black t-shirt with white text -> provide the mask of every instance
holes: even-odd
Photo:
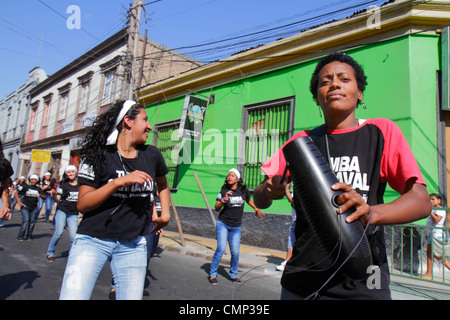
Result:
[[[42,180],[40,184],[41,188],[46,196],[50,195],[51,191],[51,190],[55,188],[55,184],[53,180],[48,181]]]
[[[242,218],[243,212],[244,207],[246,200],[250,198],[250,194],[247,188],[244,192],[239,188],[233,190],[223,187],[217,196],[216,200],[221,201],[225,196],[227,192],[231,190],[233,192],[228,201],[224,203],[223,208],[219,214],[218,219],[230,226],[235,227],[240,226]]]
[[[329,165],[338,180],[351,186],[370,206],[384,203],[384,194],[387,184],[400,194],[404,193],[408,181],[412,179],[419,184],[425,184],[418,165],[412,152],[403,134],[396,124],[391,120],[379,118],[380,119],[359,119],[358,126],[348,129],[327,129],[323,139],[327,140],[328,150],[320,150],[326,157],[329,152]],[[297,215],[293,255],[286,264],[281,280],[281,284],[285,289],[305,298],[320,289],[318,297],[325,299],[390,299],[389,278],[389,272],[383,226],[370,225],[366,233],[369,241],[373,259],[373,265],[379,268],[379,280],[380,288],[372,290],[367,284],[367,280],[355,280],[342,272],[337,264],[329,260],[329,254],[319,244],[318,236],[312,229],[297,197],[293,197]],[[286,164],[282,150],[284,146],[271,156],[261,168],[270,177],[283,174]],[[310,134],[310,130],[303,130],[291,137],[286,144],[296,139]],[[294,181],[294,195],[300,192],[296,187]],[[291,179],[289,170],[285,177]],[[368,271],[367,278],[372,274]]]
[[[77,205],[79,188],[79,184],[72,185],[68,182],[62,182],[57,189],[57,194],[61,196],[57,209],[62,211],[68,214],[78,214]]]
[[[22,203],[26,206],[24,207],[33,208],[37,207],[38,201],[38,197],[39,195],[43,195],[44,193],[40,187],[36,185],[30,185],[23,183],[25,184],[21,184],[18,188],[19,192],[23,194],[23,196]]]
[[[164,176],[169,172],[161,153],[155,146],[143,145],[138,148],[137,156],[131,160],[120,156],[115,146],[106,147],[105,160],[106,165],[102,172],[94,172],[92,166],[82,161],[78,176],[79,185],[88,185],[98,189],[112,180],[137,170],[144,171],[154,179],[141,186],[137,184],[127,187],[120,188],[109,198],[97,208],[89,212],[84,213],[77,232],[99,238],[112,238],[122,240],[133,239],[140,235],[148,234],[147,224],[149,219],[156,189],[154,178]]]

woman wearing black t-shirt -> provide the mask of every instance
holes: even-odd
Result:
[[[210,283],[217,284],[217,270],[223,254],[226,248],[227,240],[229,244],[231,253],[230,270],[230,279],[235,282],[240,282],[237,277],[239,258],[239,252],[241,233],[241,224],[245,201],[254,209],[257,216],[262,219],[264,214],[255,205],[251,199],[249,191],[242,183],[240,172],[233,168],[229,172],[222,188],[216,199],[215,210],[220,211],[216,225],[217,244],[217,248],[213,256],[210,271]]]
[[[42,200],[38,200],[40,201],[39,208],[42,208],[42,205],[45,205],[45,222],[48,223],[52,211],[53,205],[53,197],[55,186],[55,182],[54,178],[51,177],[51,173],[47,171],[41,181],[40,186],[43,191],[45,196]],[[53,227],[54,226],[54,222],[52,222]]]
[[[41,188],[38,186],[39,178],[37,175],[34,174],[30,176],[29,181],[30,184],[24,184],[18,187],[19,192],[23,193],[23,197],[24,198],[20,199],[17,192],[15,195],[17,202],[21,208],[21,212],[22,222],[18,235],[17,240],[21,241],[26,240],[31,240],[34,227],[38,217],[38,197],[44,198],[45,196]]]
[[[160,230],[170,221],[169,200],[170,193],[165,175],[169,173],[161,153],[156,147],[145,144],[152,128],[144,108],[135,102],[128,100],[115,104],[97,118],[91,131],[86,135],[81,152],[81,161],[78,175],[79,193],[77,208],[83,215],[70,251],[59,299],[89,299],[99,273],[106,262],[110,261],[116,292],[116,299],[142,299],[147,263],[146,241],[145,236],[148,231],[148,222],[153,221],[156,225],[152,231]],[[154,198],[153,194],[157,186],[161,201],[161,217],[152,214]]]
[[[55,222],[55,231],[50,241],[47,251],[47,259],[50,263],[54,261],[54,256],[55,248],[62,234],[67,223],[69,233],[70,243],[72,244],[76,234],[78,226],[78,215],[77,204],[79,189],[77,178],[77,168],[70,164],[65,170],[65,177],[53,195],[54,201],[58,203],[57,209],[53,219]]]

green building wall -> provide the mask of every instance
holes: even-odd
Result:
[[[358,106],[357,118],[376,118],[381,117],[391,119],[400,127],[411,147],[428,185],[428,192],[438,192],[438,175],[436,133],[436,82],[440,59],[439,36],[415,34],[377,43],[369,44],[345,51],[363,66],[367,77],[368,85],[364,93],[364,99],[367,109]],[[223,142],[223,155],[222,163],[213,163],[204,154],[210,153],[212,143],[221,135],[225,136],[226,129],[237,130],[241,128],[242,108],[247,105],[291,96],[295,96],[294,132],[315,127],[324,122],[309,90],[310,77],[318,60],[317,59],[247,77],[198,92],[204,96],[215,95],[215,103],[209,105],[204,122],[203,139],[200,149],[192,164],[182,163],[179,170],[178,190],[172,194],[175,204],[179,206],[207,208],[193,173],[197,173],[209,203],[213,209],[216,196],[222,185],[228,170],[233,167],[237,167],[239,142],[237,137],[233,144]],[[185,95],[177,98],[146,107],[150,123],[153,125],[181,118]],[[288,201],[283,199],[270,206],[265,212],[290,215],[291,211]],[[390,202],[399,195],[388,187],[385,194],[385,201]],[[253,211],[247,204],[246,211]],[[149,142],[154,141],[149,136]]]

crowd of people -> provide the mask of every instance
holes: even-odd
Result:
[[[51,223],[50,229],[54,229],[55,231],[48,248],[47,258],[50,262],[54,260],[54,250],[62,234],[64,229],[68,229],[70,233],[70,240],[72,241],[77,230],[79,213],[76,207],[78,196],[77,167],[73,165],[69,165],[65,169],[62,180],[57,182],[50,172],[46,172],[41,180],[37,174],[30,175],[28,180],[23,176],[15,179],[10,184],[8,192],[9,196],[9,209],[12,214],[18,205],[22,220],[17,239],[19,241],[31,241],[35,225],[39,217],[42,208],[44,208],[44,218],[46,223]],[[51,221],[50,218],[54,209],[56,210]]]
[[[56,211],[52,222],[55,231],[50,241],[46,254],[49,262],[54,261],[55,248],[66,226],[69,230],[71,244],[66,269],[61,288],[60,299],[89,299],[97,277],[106,262],[110,260],[116,299],[138,299],[142,297],[147,264],[151,249],[147,250],[147,242],[153,239],[149,234],[157,234],[169,221],[169,191],[165,176],[168,170],[161,154],[157,148],[145,144],[151,128],[144,108],[135,102],[128,100],[117,103],[99,117],[84,140],[79,169],[71,164],[65,169],[63,180],[58,183],[51,179],[51,173],[46,173],[42,179],[33,173],[29,178],[21,177],[9,186],[8,180],[13,173],[9,162],[2,181],[2,209],[0,218],[8,219],[17,204],[20,208],[22,221],[17,238],[18,241],[32,240],[34,227],[41,209],[45,204],[45,221],[50,222],[49,218],[52,211],[53,203],[57,202]],[[157,196],[160,200],[160,212],[155,207]],[[75,289],[73,283],[80,284]],[[78,220],[80,214],[82,219]]]
[[[353,58],[343,53],[333,53],[319,60],[310,82],[310,90],[324,118],[324,125],[312,130],[303,130],[291,137],[287,143],[299,137],[314,136],[326,148],[321,150],[329,162],[345,157],[356,158],[358,166],[352,169],[356,172],[367,174],[367,188],[360,188],[341,182],[330,187],[342,192],[336,199],[338,214],[354,209],[346,219],[348,223],[359,220],[366,229],[373,261],[381,270],[381,289],[371,291],[364,280],[354,278],[329,261],[329,255],[318,244],[320,235],[313,232],[298,196],[299,192],[280,147],[261,167],[266,179],[254,190],[253,201],[248,190],[242,183],[242,173],[234,168],[230,169],[216,199],[215,209],[220,213],[216,224],[217,247],[212,260],[209,276],[210,283],[217,286],[217,269],[228,240],[231,251],[230,281],[239,282],[237,274],[243,210],[246,203],[254,209],[257,217],[263,219],[262,209],[268,208],[276,200],[287,196],[292,205],[293,222],[290,227],[288,250],[281,280],[283,299],[391,299],[383,225],[411,222],[430,215],[431,205],[424,180],[414,157],[401,131],[392,121],[385,119],[358,119],[354,113],[359,104],[365,108],[363,93],[367,83],[363,69]],[[71,245],[59,299],[89,299],[98,276],[106,262],[110,262],[112,274],[112,290],[116,299],[141,299],[151,250],[146,245],[170,221],[170,194],[166,177],[168,170],[161,152],[157,148],[146,143],[151,126],[143,106],[131,100],[116,103],[98,117],[83,141],[79,169],[73,166],[65,167],[65,177],[58,184],[47,174],[41,179],[36,175],[19,178],[13,186],[12,209],[17,203],[21,208],[22,221],[17,240],[31,240],[38,213],[45,204],[45,220],[49,219],[53,202],[58,203],[54,220],[55,231],[46,252],[48,261],[53,261],[55,248],[65,226],[69,229]],[[7,182],[13,170],[5,164],[0,173],[3,204],[0,213],[0,218],[8,218],[11,209],[5,203],[9,197]],[[401,195],[392,203],[383,203],[383,194],[387,183]],[[293,183],[293,196],[290,191],[289,183]],[[78,222],[79,213],[83,218]]]

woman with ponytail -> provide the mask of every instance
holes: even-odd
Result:
[[[54,261],[54,255],[56,246],[60,239],[66,225],[68,225],[70,242],[72,244],[76,234],[78,226],[78,215],[77,204],[79,187],[77,179],[77,169],[73,164],[66,167],[64,174],[63,179],[53,195],[54,201],[58,203],[53,220],[55,223],[55,231],[50,241],[47,251],[47,259],[50,263]]]
[[[60,299],[89,299],[98,276],[105,263],[109,260],[116,290],[116,300],[142,299],[143,290],[146,273],[147,257],[145,236],[150,222],[155,222],[154,232],[167,225],[170,219],[169,204],[170,193],[165,175],[169,173],[161,153],[156,147],[145,144],[152,128],[144,108],[132,100],[127,100],[113,105],[109,110],[98,116],[91,130],[86,136],[83,142],[80,167],[78,175],[79,193],[77,208],[83,215],[70,251],[61,290]],[[160,191],[161,207],[161,216],[152,215],[156,188]]]
[[[259,219],[263,219],[263,213],[256,206],[251,199],[249,191],[243,183],[240,172],[236,169],[232,167],[229,171],[221,190],[218,194],[216,199],[215,210],[220,212],[216,224],[217,248],[213,256],[210,271],[210,275],[209,280],[211,284],[218,285],[217,277],[217,273],[220,261],[225,251],[228,240],[231,252],[230,271],[230,280],[236,283],[241,281],[237,278],[241,232],[241,225],[245,202],[247,203],[255,210],[255,214]]]

